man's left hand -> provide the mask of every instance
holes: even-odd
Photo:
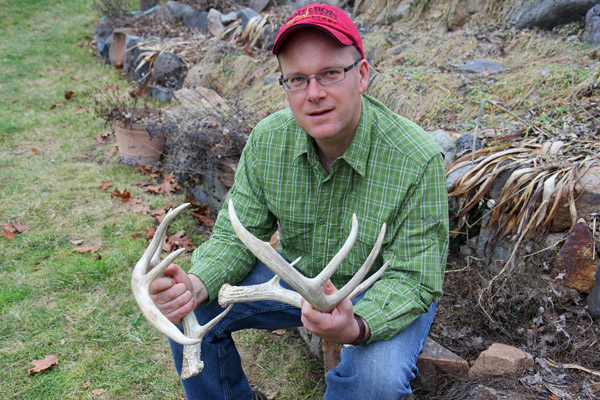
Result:
[[[302,315],[301,319],[304,326],[307,330],[325,340],[335,343],[341,344],[352,343],[357,339],[360,329],[354,317],[353,306],[351,301],[347,298],[340,302],[330,313],[325,313],[317,310],[310,304],[302,298]],[[324,288],[324,293],[328,295],[336,292],[337,290],[330,280]],[[367,338],[368,336],[368,326],[367,328]]]

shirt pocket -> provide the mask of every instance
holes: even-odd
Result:
[[[314,232],[315,216],[310,214],[302,215],[298,213],[284,212],[279,215],[279,221],[281,228],[281,244],[283,248],[292,249],[303,254],[311,254],[311,248]]]
[[[378,236],[385,220],[377,216],[371,215],[357,215],[358,223],[358,230],[357,239],[348,258],[352,265],[355,273],[364,263],[370,254],[376,242]],[[383,264],[383,259],[380,251],[370,271],[372,273],[376,271],[378,267]],[[350,235],[351,224],[344,225],[344,234],[346,238]],[[382,250],[389,241],[391,236],[387,230],[382,245]]]

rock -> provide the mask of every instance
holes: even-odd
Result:
[[[533,356],[517,348],[499,343],[495,343],[486,350],[481,353],[470,369],[468,375],[472,377],[487,375],[494,375],[498,376],[509,375],[523,375],[529,368],[533,368],[534,364]]]
[[[258,13],[260,13],[269,5],[270,1],[271,0],[251,0],[249,6],[252,9]]]
[[[595,45],[600,45],[600,5],[596,5],[589,10],[586,15],[586,20],[584,36],[589,40],[590,44]]]
[[[489,225],[491,217],[491,213],[485,213],[482,219],[480,231],[478,239],[476,254],[478,259],[486,261],[493,262],[495,266],[500,267],[509,259],[513,251],[513,247],[506,237],[497,240],[494,247],[492,247],[492,243],[497,232],[498,224],[491,231]]]
[[[201,12],[194,9],[192,13],[185,16],[184,21],[185,26],[189,28],[196,28],[202,33],[206,33],[208,30],[208,12]]]
[[[152,67],[153,71],[153,74],[156,84],[173,89],[179,89],[182,87],[186,74],[186,66],[183,60],[172,52],[164,51],[159,54],[154,62]]]
[[[192,14],[195,10],[190,6],[186,4],[175,2],[177,1],[168,1],[165,5],[169,10],[173,17],[176,22],[181,22],[185,20],[185,18]]]
[[[173,90],[159,85],[150,84],[147,88],[149,96],[162,102],[170,102],[173,97]]]
[[[454,140],[448,133],[443,130],[436,130],[430,134],[431,136],[436,142],[443,152],[445,157],[445,164],[446,168],[455,161],[455,145]]]
[[[455,149],[456,157],[460,157],[464,155],[467,151],[471,151],[473,148],[473,143],[475,146],[475,150],[480,150],[483,146],[483,140],[479,138],[474,139],[474,135],[469,134],[460,137],[456,140],[455,145]]]
[[[448,13],[447,20],[447,29],[451,31],[456,30],[460,28],[467,22],[470,17],[478,11],[480,6],[479,1],[475,0],[454,0],[452,4]]]
[[[514,171],[518,169],[515,167],[508,167],[508,168],[499,173],[494,180],[490,189],[488,197],[492,199],[496,200],[496,204],[497,204],[503,190],[508,180]],[[501,168],[512,162],[507,160],[502,163]]]
[[[393,1],[365,1],[355,2],[353,13],[355,15],[361,14],[361,16],[366,22],[374,24],[390,24],[394,22],[405,18],[409,16],[411,11],[417,6],[417,0],[395,0]]]
[[[588,311],[594,320],[600,319],[600,263],[596,269],[595,276],[595,282],[593,287],[589,295],[586,300],[588,305]]]
[[[207,17],[208,31],[215,37],[219,39],[225,28],[221,21],[222,14],[218,10],[211,8],[208,13]]]
[[[254,17],[258,15],[258,13],[251,8],[247,8],[240,10],[238,13],[238,18],[240,18],[242,22],[242,30],[246,30],[245,29],[249,21]]]
[[[581,20],[586,14],[589,9],[595,5],[600,3],[598,0],[525,0],[521,2],[521,6],[514,10],[508,17],[508,22],[515,25],[519,29],[538,27],[544,29],[551,29],[558,25]]]
[[[517,393],[497,390],[480,384],[469,391],[469,393],[464,397],[470,400],[526,400],[527,398]]]
[[[140,11],[146,11],[150,9],[159,4],[159,0],[140,0]]]
[[[125,53],[123,69],[126,74],[128,80],[132,81],[134,80],[139,83],[143,83],[148,75],[149,69],[149,64],[145,63],[139,70],[136,70],[141,61],[140,57],[139,57],[142,52],[139,48],[140,44],[144,42],[144,38],[132,35],[126,35],[125,42]]]
[[[173,109],[173,113],[183,114],[187,114],[191,117],[197,116],[197,118],[203,119],[208,117],[211,118],[220,119],[223,114],[232,112],[230,108],[227,104],[225,100],[214,91],[210,89],[199,86],[192,88],[183,88],[174,92],[174,96],[178,99],[177,105]]]
[[[238,19],[238,14],[234,11],[233,11],[229,13],[221,16],[221,23],[224,25],[228,25],[234,22]]]
[[[407,18],[410,14],[415,2],[414,0],[405,0],[399,4],[395,7],[388,7],[386,11],[379,14],[379,15],[375,20],[375,24],[381,25],[384,24],[390,24],[397,21]]]
[[[503,67],[497,62],[488,60],[473,60],[460,67],[458,71],[470,73],[485,74],[493,74],[502,72],[507,69]]]
[[[466,165],[454,171],[447,176],[447,186],[448,190],[451,188],[455,181],[459,178],[464,174],[473,168],[473,165]]]
[[[596,165],[582,172],[575,187],[576,191],[576,196],[575,205],[577,213],[577,218],[591,219],[592,214],[600,212],[600,165]],[[569,208],[569,203],[565,195],[565,199],[559,206],[557,211],[551,223],[550,228],[551,232],[558,232],[570,229],[574,222],[571,216]]]
[[[275,73],[277,74],[272,74],[266,77],[265,80],[265,84],[268,85],[275,83],[279,81],[280,75],[279,73]]]
[[[97,44],[97,48],[100,58],[105,60],[109,60],[109,56],[110,46],[112,42],[112,38],[113,26],[107,17],[102,17],[97,24],[94,36]]]
[[[560,251],[554,263],[554,269],[557,274],[564,274],[563,283],[567,286],[575,289],[581,292],[590,293],[594,285],[594,281],[596,270],[598,266],[598,254],[594,252],[594,244],[591,232],[584,220],[580,220],[574,227]]]
[[[441,376],[448,375],[459,377],[467,376],[469,369],[467,361],[456,355],[428,337],[424,346],[424,350],[419,356],[417,362],[417,366],[419,370],[418,380],[418,384],[429,388],[437,386]]]

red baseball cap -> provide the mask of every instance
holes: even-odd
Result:
[[[320,29],[328,33],[332,36],[340,43],[344,45],[355,45],[358,49],[364,59],[364,52],[361,37],[355,25],[348,15],[343,11],[333,6],[326,4],[310,4],[295,11],[281,28],[275,40],[273,48],[273,53],[277,56],[281,48],[282,44],[290,34],[299,29],[307,27],[312,27]]]

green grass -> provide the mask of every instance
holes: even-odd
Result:
[[[80,108],[91,110],[93,102],[85,92],[115,84],[126,88],[128,83],[120,79],[119,72],[103,64],[87,44],[94,32],[95,15],[89,0],[24,1],[0,0],[0,202],[0,229],[15,221],[32,228],[11,240],[0,237],[0,399],[181,399],[184,394],[172,364],[166,339],[144,320],[130,291],[131,269],[146,247],[143,229],[155,225],[152,217],[134,213],[117,199],[110,199],[110,190],[126,189],[154,209],[182,203],[185,195],[160,196],[150,195],[131,183],[149,179],[134,170],[118,163],[118,154],[107,160],[104,154],[114,143],[97,144],[94,138],[107,130],[102,121]],[[278,399],[314,399],[322,397],[324,383],[321,363],[307,354],[293,330],[280,337],[256,330],[238,334],[250,381],[262,387],[279,391]],[[43,373],[28,376],[32,360],[42,359],[47,355],[57,355],[60,363]],[[185,229],[197,246],[201,240],[201,232],[190,217],[178,217],[172,229]],[[83,240],[84,245],[99,245],[98,254],[72,252],[74,240]],[[110,189],[101,191],[97,188],[108,179],[114,183]],[[178,261],[185,267],[189,266],[189,254]],[[74,91],[73,99],[65,100],[65,91]],[[99,388],[105,391],[99,396],[92,393]]]

